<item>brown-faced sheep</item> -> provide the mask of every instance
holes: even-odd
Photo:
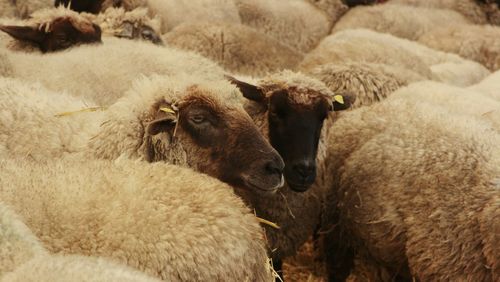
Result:
[[[77,110],[79,103],[61,94],[47,92],[39,87],[24,86],[24,82],[4,79],[5,83],[0,83],[2,97],[2,114],[0,118],[0,128],[3,151],[7,156],[29,156],[36,160],[55,158],[72,153],[79,153],[88,158],[116,159],[121,157],[144,160],[150,162],[162,161],[183,166],[187,166],[220,179],[233,185],[271,192],[282,185],[283,161],[261,134],[241,105],[243,97],[236,87],[224,80],[208,81],[198,77],[186,76],[176,76],[170,77],[154,76],[139,80],[127,94],[104,112],[86,113],[75,113],[54,118],[54,114]],[[45,141],[38,144],[32,140],[36,136]]]
[[[196,23],[194,24],[183,24],[178,26],[164,36],[163,39],[169,46],[173,46],[178,48],[196,52],[218,63],[230,72],[248,75],[264,75],[268,73],[286,69],[293,69],[303,58],[303,54],[258,31],[243,25],[230,24]]]
[[[415,42],[365,29],[353,29],[338,32],[325,38],[314,50],[307,54],[298,68],[307,71],[317,66],[329,63],[344,63],[352,61],[374,63],[381,63],[411,70],[427,78],[460,86],[467,86],[476,83],[489,74],[488,70],[478,63],[466,60],[454,54],[437,51]]]
[[[473,60],[482,64],[492,71],[500,70],[500,27],[487,25],[476,25],[458,24],[454,23],[453,25],[441,27],[440,26],[422,35],[418,40],[418,42],[435,49],[451,53],[457,54],[467,59]]]
[[[105,44],[92,46],[88,45],[72,49],[67,52],[62,52],[42,55],[18,53],[0,49],[0,64],[5,70],[0,75],[15,77],[30,82],[39,82],[49,90],[60,92],[66,92],[71,95],[85,99],[100,106],[107,106],[113,103],[125,93],[132,85],[133,81],[142,75],[162,74],[178,74],[187,73],[197,76],[212,78],[222,78],[224,74],[223,70],[213,62],[197,54],[158,46],[145,42],[112,38],[108,38]]]
[[[316,46],[320,40],[330,32],[332,26],[342,15],[348,8],[339,0],[319,1],[318,6],[314,6],[316,1],[294,0],[296,1],[278,0],[271,1],[263,0],[235,0],[242,23],[258,30],[266,34],[284,44],[292,47],[301,52],[307,52]]]
[[[500,202],[498,181],[500,174],[500,136],[485,124],[468,116],[456,115],[442,108],[434,107],[433,101],[414,101],[392,98],[383,102],[344,114],[335,122],[329,135],[328,154],[325,161],[333,185],[326,202],[329,206],[327,217],[334,228],[324,227],[328,232],[325,240],[330,244],[327,252],[332,268],[339,271],[341,263],[346,267],[353,255],[363,259],[387,276],[377,277],[377,280],[405,278],[410,280],[412,276],[421,281],[446,280],[496,281],[500,272],[498,237],[498,224],[489,225],[493,219],[500,217]],[[334,248],[342,245],[349,247],[351,256]]]
[[[167,281],[270,281],[272,277],[269,265],[262,231],[255,216],[233,192],[230,187],[215,179],[181,167],[161,163],[149,164],[125,160],[114,162],[99,160],[76,161],[59,159],[53,162],[34,163],[8,160],[1,160],[0,192],[2,200],[9,204],[40,239],[48,250],[54,253],[90,255],[108,258]]]
[[[44,53],[58,51],[66,49],[76,45],[97,43],[101,43],[101,28],[85,17],[64,8],[42,10],[34,13],[31,19],[22,21],[8,20],[0,20],[0,31],[5,32],[0,37],[3,46],[15,50],[39,50]],[[9,36],[14,39],[9,40]]]
[[[262,79],[255,85],[240,81],[232,78],[233,83],[237,84],[244,96],[252,100],[246,103],[246,109],[263,134],[268,137],[270,142],[283,158],[285,163],[285,177],[287,184],[277,193],[264,196],[248,190],[236,189],[237,193],[250,205],[254,207],[258,216],[269,220],[277,224],[281,228],[277,229],[264,225],[275,268],[280,270],[281,260],[288,256],[294,255],[297,250],[314,232],[319,224],[321,200],[321,190],[323,178],[323,162],[325,151],[322,136],[327,133],[328,125],[322,131],[323,121],[328,124],[326,117],[333,118],[332,110],[341,110],[346,108],[351,104],[350,96],[344,96],[344,104],[337,102],[333,93],[321,82],[302,74],[289,71],[285,71],[278,73],[272,74]]]
[[[411,40],[416,40],[423,34],[437,27],[452,26],[458,24],[468,24],[471,22],[462,15],[452,10],[438,9],[391,4],[385,4],[386,5],[364,6],[356,7],[349,10],[334,26],[332,33],[342,30],[360,28],[371,29],[383,33],[388,33],[401,38],[405,38]]]

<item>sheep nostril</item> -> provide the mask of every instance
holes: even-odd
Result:
[[[304,163],[297,164],[293,166],[293,171],[303,178],[307,178],[312,175],[315,171],[315,166],[312,164],[308,162],[304,162]]]
[[[266,163],[265,167],[266,171],[270,174],[282,174],[283,172],[284,167],[281,164],[281,163],[275,161],[271,161],[267,163]]]

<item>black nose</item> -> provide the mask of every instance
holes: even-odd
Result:
[[[292,168],[294,172],[305,180],[311,176],[315,171],[315,164],[311,162],[307,161],[306,161],[296,164],[293,165]]]
[[[280,159],[275,159],[266,163],[265,167],[266,171],[270,174],[282,174],[284,169],[284,162],[279,158]]]

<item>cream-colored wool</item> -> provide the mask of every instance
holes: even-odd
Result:
[[[436,106],[442,107],[458,115],[470,115],[487,122],[493,128],[500,133],[500,101],[490,98],[478,91],[460,88],[445,84],[431,81],[424,81],[415,83],[409,85],[396,91],[391,95],[391,99],[403,99],[409,101],[422,101],[430,103]]]
[[[86,16],[101,27],[103,35],[113,36],[117,36],[122,32],[124,23],[127,22],[131,23],[135,26],[147,26],[153,29],[157,35],[161,35],[161,21],[159,17],[151,17],[148,13],[147,9],[143,7],[128,11],[123,8],[114,8],[112,7],[107,9],[96,15],[86,14]]]
[[[115,263],[112,263],[104,259],[79,256],[68,256],[50,255],[29,228],[22,222],[21,218],[2,202],[0,202],[0,281],[10,282],[15,281],[42,281],[46,282],[61,281],[117,281],[137,281],[152,282],[157,280],[149,277],[144,274],[137,271]],[[14,163],[14,161],[6,161]]]
[[[38,256],[46,256],[48,253],[36,237],[31,231],[22,221],[20,217],[10,208],[4,203],[0,201],[0,279],[8,272],[12,271],[20,265]]]
[[[272,72],[281,70],[294,68],[303,58],[303,54],[260,32],[244,25],[229,24],[197,23],[193,24],[187,23],[178,26],[168,33],[163,38],[165,43],[171,46],[190,51],[194,51],[216,62],[229,71],[247,75],[253,75],[260,76]]]
[[[101,45],[88,45],[62,52],[41,55],[16,53],[0,49],[0,66],[6,65],[3,75],[19,78],[28,82],[38,82],[48,89],[57,92],[66,92],[71,95],[84,98],[101,106],[107,106],[113,103],[131,87],[134,80],[144,75],[161,74],[178,74],[187,73],[196,76],[211,78],[223,78],[224,71],[213,62],[199,55],[189,52],[157,46],[144,42],[113,38],[109,38]]]
[[[20,266],[0,279],[0,281],[7,282],[65,282],[69,281],[76,282],[157,282],[161,281],[136,270],[110,261],[106,259],[73,255],[60,256],[62,255],[53,255],[51,256],[44,256],[35,258]]]
[[[27,18],[31,16],[36,11],[44,9],[53,7],[55,1],[49,0],[18,0],[14,1],[10,0],[0,0],[0,17],[10,17]]]
[[[432,30],[422,35],[418,40],[418,42],[435,49],[451,53],[457,54],[467,59],[476,61],[482,64],[492,71],[500,69],[500,27],[487,25],[471,25],[454,23],[453,25],[443,27],[439,26]]]
[[[494,218],[498,218],[500,203],[498,181],[500,174],[500,136],[487,125],[466,115],[457,115],[433,105],[433,101],[419,101],[400,99],[389,99],[369,107],[364,107],[341,115],[330,130],[327,162],[333,187],[327,202],[330,206],[330,220],[335,216],[340,219],[333,222],[337,227],[330,236],[344,238],[341,244],[349,246],[358,255],[390,271],[390,278],[398,273],[411,280],[410,274],[420,281],[443,280],[497,281],[500,269],[497,255],[500,251],[498,243],[498,224],[488,225]],[[407,263],[411,273],[403,273]],[[338,263],[348,258],[336,257]],[[334,250],[330,250],[330,255],[335,255]]]
[[[165,33],[177,26],[183,23],[193,23],[204,22],[217,23],[221,22],[231,24],[237,24],[241,23],[237,8],[233,0],[147,0],[147,5],[152,14],[160,17],[162,21],[162,31]]]
[[[472,22],[476,24],[485,24],[489,22],[493,24],[500,24],[498,16],[500,15],[500,12],[494,10],[499,10],[496,8],[494,3],[486,5],[478,3],[478,1],[472,0],[390,0],[389,3],[394,3],[433,8],[449,9],[454,10],[462,14],[466,17]]]
[[[393,92],[403,86],[416,81],[425,80],[425,78],[409,70],[382,64],[350,62],[351,63],[333,64],[322,65],[310,71],[309,74],[325,83],[334,93],[349,92],[355,95],[356,99],[352,105],[353,108],[371,104],[386,98]]]
[[[215,179],[184,168],[160,163],[152,164],[123,160],[115,162],[86,160],[85,162],[65,160],[61,159],[54,162],[31,163],[0,160],[0,197],[18,212],[27,224],[52,253],[79,254],[105,257],[138,269],[167,281],[272,281],[262,231],[254,215],[232,191],[231,187]]]
[[[470,86],[469,89],[480,92],[498,101],[500,101],[500,71],[496,71],[477,84]]]
[[[340,0],[332,1],[328,1],[328,3],[318,3],[319,7],[313,5],[315,1],[293,0],[276,0],[272,1],[264,0],[235,0],[242,23],[258,30],[274,38],[280,42],[302,52],[307,52],[316,46],[320,40],[330,32],[332,26],[348,8]]]
[[[476,83],[489,74],[488,70],[478,63],[464,59],[454,54],[446,53],[434,50],[415,42],[389,35],[365,29],[352,29],[338,32],[325,38],[318,47],[309,53],[299,65],[299,69],[308,70],[320,65],[330,63],[343,63],[355,61],[373,63],[381,63],[411,70],[427,78],[448,83],[459,86],[467,86]]]
[[[39,84],[30,84],[20,80],[0,77],[0,109],[0,157],[26,157],[36,160],[52,159],[81,151],[87,144],[89,138],[99,130],[100,125],[103,121],[103,111],[77,113],[59,117],[57,115],[63,113],[96,107],[94,105],[63,93],[58,93],[47,90]]]
[[[451,10],[430,8],[391,4],[383,4],[385,5],[362,6],[358,6],[351,9],[335,24],[332,33],[347,29],[363,28],[377,31],[383,33],[388,33],[401,38],[405,38],[411,40],[416,40],[423,34],[437,27],[452,26],[459,24],[470,24],[469,20],[459,13]]]

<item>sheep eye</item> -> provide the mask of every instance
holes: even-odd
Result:
[[[204,120],[206,120],[204,116],[200,115],[194,115],[196,116],[192,116],[190,119],[193,123],[197,124],[201,124],[202,123],[206,121]]]

